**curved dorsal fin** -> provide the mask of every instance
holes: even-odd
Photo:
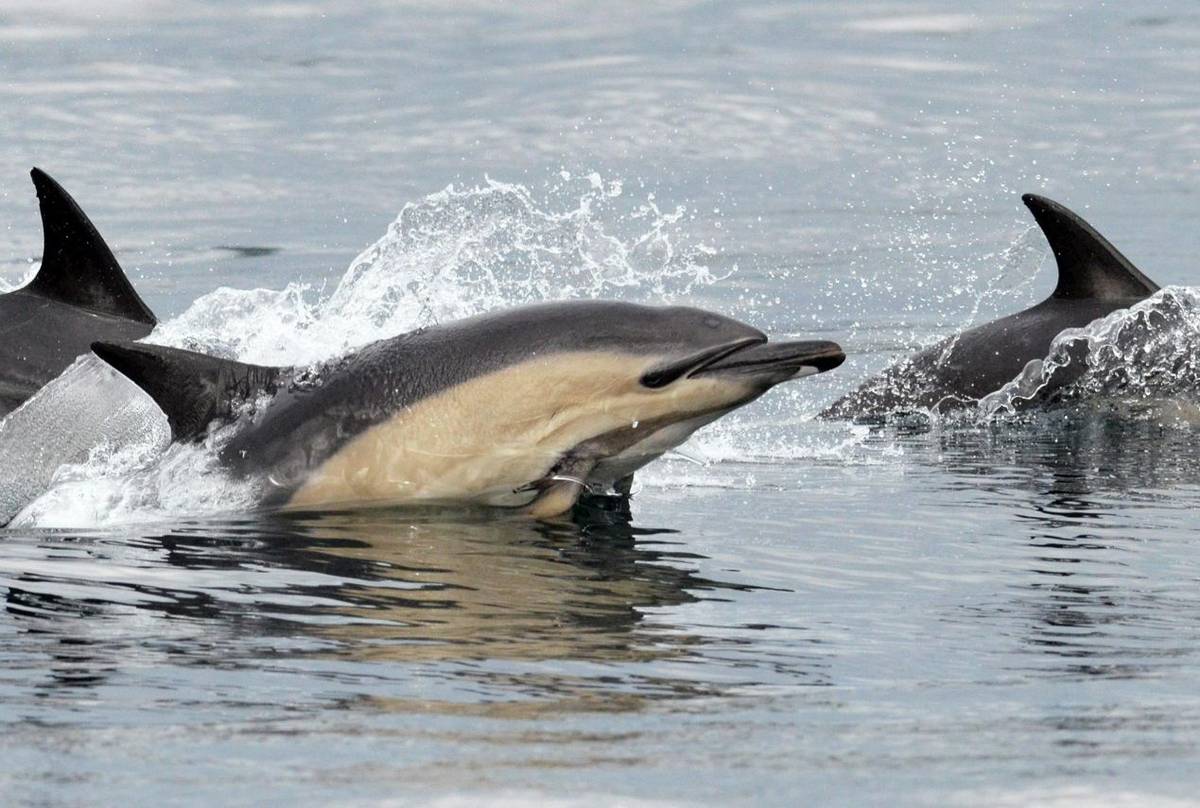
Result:
[[[187,441],[203,436],[210,422],[231,419],[240,404],[258,395],[277,391],[285,369],[240,363],[185,350],[138,343],[120,344],[97,342],[90,347],[95,354],[144,390],[167,415],[174,441]]]
[[[1149,279],[1090,225],[1075,213],[1053,200],[1027,193],[1021,199],[1030,210],[1050,245],[1057,261],[1059,280],[1052,297],[1060,299],[1115,299],[1144,298],[1159,290],[1159,286]]]
[[[40,269],[34,279],[25,287],[27,291],[74,306],[95,312],[153,325],[157,323],[155,316],[137,294],[109,248],[92,223],[69,194],[54,179],[35,167],[31,172],[39,201],[44,234],[44,247]]]

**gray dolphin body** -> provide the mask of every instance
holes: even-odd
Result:
[[[20,289],[0,295],[0,418],[13,410],[90,348],[95,340],[131,340],[147,336],[157,322],[153,314],[139,297],[101,236],[69,194],[48,175],[36,168],[30,172],[38,195],[44,233],[44,247],[41,266],[33,281]]]
[[[265,504],[300,507],[464,501],[526,508],[538,518],[565,513],[586,487],[626,487],[634,471],[685,440],[699,427],[754,399],[782,381],[832,369],[845,359],[840,347],[830,342],[769,342],[764,333],[729,318],[691,308],[660,308],[613,302],[571,302],[514,309],[424,329],[374,343],[312,371],[248,365],[157,346],[96,344],[94,352],[149,393],[167,415],[176,441],[204,436],[210,424],[230,419],[241,402],[274,394],[220,451],[223,462],[233,470],[266,478]]]
[[[945,411],[970,405],[1017,377],[1030,361],[1045,358],[1055,337],[1066,329],[1082,327],[1119,309],[1126,308],[1160,289],[1082,218],[1054,201],[1035,195],[1024,195],[1022,199],[1045,234],[1057,261],[1058,284],[1050,297],[1028,309],[954,335],[894,365],[828,407],[820,416],[828,418],[875,418],[897,411],[917,409]],[[1056,386],[1067,384],[1083,371],[1081,363],[1056,376]]]

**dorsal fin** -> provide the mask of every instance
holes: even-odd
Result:
[[[240,404],[263,393],[275,393],[285,374],[285,369],[240,363],[185,350],[138,343],[119,344],[98,342],[91,345],[94,353],[145,391],[165,413],[169,421],[174,441],[187,441],[203,436],[210,422],[231,419]]]
[[[54,179],[35,167],[31,172],[39,201],[44,234],[44,246],[40,270],[35,277],[24,289],[48,298],[95,312],[153,325],[157,323],[155,316],[138,295],[100,234],[72,197]]]
[[[1021,199],[1030,210],[1050,245],[1057,261],[1059,280],[1052,297],[1062,299],[1142,299],[1158,291],[1159,286],[1147,277],[1090,225],[1075,213],[1053,200],[1027,193]]]

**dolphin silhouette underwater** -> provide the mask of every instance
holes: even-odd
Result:
[[[1152,295],[1160,288],[1083,219],[1064,206],[1045,197],[1029,194],[1022,197],[1049,243],[1057,262],[1058,282],[1050,297],[1027,309],[952,336],[898,362],[830,405],[820,415],[825,418],[878,418],[892,412],[920,409],[942,412],[969,406],[1018,376],[1030,361],[1046,357],[1053,339],[1066,329],[1082,327],[1119,309],[1126,308]],[[1070,369],[1056,374],[1055,387],[1061,387],[1080,375],[1084,370],[1081,360]]]
[[[597,301],[544,304],[503,311],[411,332],[377,342],[312,370],[249,365],[187,351],[143,344],[95,343],[92,351],[147,392],[167,415],[174,441],[193,441],[209,434],[211,425],[230,422],[247,401],[259,403],[219,451],[222,464],[231,472],[263,480],[263,505],[310,508],[450,502],[524,508],[532,517],[549,518],[569,511],[585,489],[610,488],[626,494],[634,471],[686,440],[698,428],[753,400],[780,382],[833,369],[846,358],[838,345],[824,341],[770,342],[764,333],[738,321],[698,309]]]
[[[36,168],[30,172],[38,197],[45,241],[40,269],[25,287],[0,295],[0,417],[6,416],[88,350],[95,340],[136,340],[149,334],[157,322],[155,316],[137,294],[105,241],[72,197],[47,174]]]

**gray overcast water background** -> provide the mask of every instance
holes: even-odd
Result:
[[[1045,417],[876,427],[813,421],[814,412],[896,357],[971,323],[1025,307],[1053,288],[1053,263],[1018,194],[1039,191],[1078,210],[1161,285],[1196,285],[1200,235],[1200,9],[1190,2],[521,3],[4,0],[0,13],[0,279],[12,286],[30,274],[42,248],[30,166],[54,174],[90,214],[163,322],[156,339],[261,361],[306,362],[418,324],[545,298],[591,296],[695,303],[782,333],[840,340],[851,357],[837,372],[797,383],[712,428],[643,474],[629,515],[597,509],[569,525],[536,525],[491,514],[379,511],[354,514],[241,515],[241,500],[194,457],[161,462],[154,445],[69,468],[0,537],[0,801],[6,804],[502,804],[1191,805],[1200,786],[1200,554],[1196,541],[1200,409],[1184,389],[1149,411],[1114,398]],[[1181,338],[1165,366],[1190,369],[1195,345]],[[108,378],[108,391],[136,410],[136,395]],[[1194,309],[1181,333],[1200,333]]]

